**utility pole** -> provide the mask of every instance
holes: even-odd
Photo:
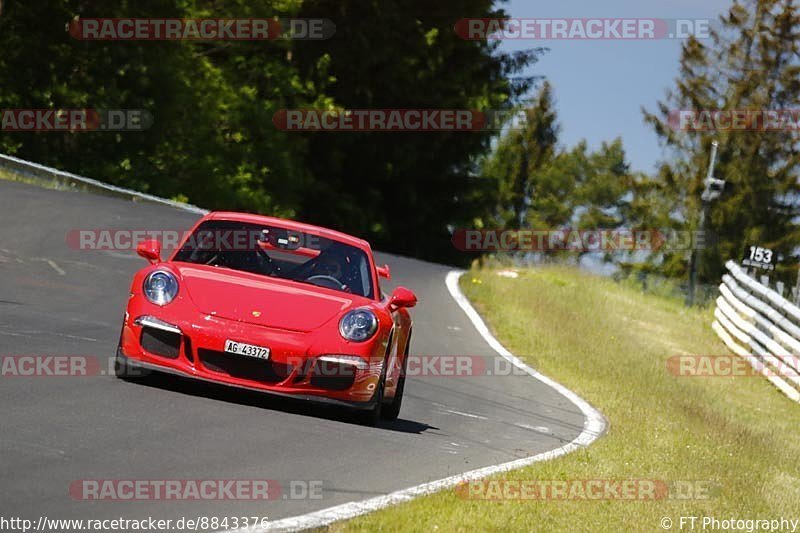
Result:
[[[702,205],[698,227],[705,240],[707,221],[709,217],[710,205],[714,200],[718,199],[724,189],[725,181],[714,177],[718,148],[718,143],[716,140],[712,142],[712,152],[707,176],[704,181],[705,188],[701,196]],[[685,304],[690,307],[694,305],[698,266],[700,259],[700,255],[694,239],[693,239],[690,260],[689,285],[689,289]]]

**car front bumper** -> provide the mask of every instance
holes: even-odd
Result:
[[[157,318],[151,307],[130,305],[123,325],[118,354],[130,367],[154,370],[214,383],[281,396],[359,408],[368,408],[374,405],[375,392],[381,375],[385,345],[377,341],[358,346],[360,354],[346,354],[312,349],[316,339],[312,333],[281,330],[208,316],[189,320],[163,314]],[[263,360],[224,352],[225,343],[227,339],[270,348],[269,360]],[[342,364],[323,363],[326,359],[339,360]],[[141,320],[145,316],[156,320]]]
[[[220,385],[242,390],[246,390],[260,393],[275,397],[306,401],[328,405],[363,410],[371,409],[375,403],[375,398],[362,402],[348,401],[325,396],[284,392],[272,389],[267,390],[261,387],[254,387],[238,383],[231,383],[212,378],[207,378],[197,374],[191,374],[168,367],[130,358],[123,354],[121,347],[118,347],[117,356],[129,369],[158,372],[208,383]],[[139,376],[144,376],[147,372],[141,372]]]

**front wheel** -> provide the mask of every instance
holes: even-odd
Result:
[[[410,351],[410,343],[411,337],[409,332],[409,337],[406,344],[403,364],[393,400],[389,404],[384,406],[380,414],[383,419],[389,421],[393,421],[398,418],[402,405],[407,368],[408,359],[408,355]]]
[[[385,370],[381,375],[378,384],[378,389],[375,395],[375,403],[369,410],[360,410],[356,412],[355,419],[359,424],[373,427],[377,425],[382,416],[385,382]]]
[[[395,396],[390,404],[384,406],[380,413],[381,418],[388,421],[393,421],[398,418],[402,404],[405,381],[405,373],[400,378],[397,386]]]

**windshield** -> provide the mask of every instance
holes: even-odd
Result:
[[[374,295],[370,264],[366,253],[360,249],[337,241],[306,233],[289,230],[279,227],[224,220],[210,220],[201,224],[189,237],[175,256],[173,261],[213,266],[306,283],[370,298]]]

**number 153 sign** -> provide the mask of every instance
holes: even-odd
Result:
[[[775,254],[773,250],[768,248],[753,245],[746,248],[742,264],[748,267],[755,267],[767,270],[774,270],[775,266]]]

